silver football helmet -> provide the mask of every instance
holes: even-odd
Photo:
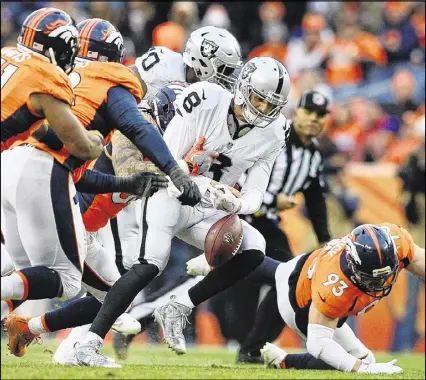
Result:
[[[290,89],[290,77],[285,67],[278,61],[270,57],[255,57],[247,62],[242,69],[235,86],[234,102],[240,109],[246,121],[252,125],[263,128],[278,118],[280,112],[287,102]],[[266,106],[259,107],[259,103],[266,103]]]
[[[233,92],[233,87],[238,76],[238,72],[242,65],[242,61],[240,45],[234,36],[225,29],[210,26],[206,26],[198,29],[192,32],[187,42],[183,53],[183,57],[185,64],[194,69],[197,76],[200,81],[207,81],[216,83]]]

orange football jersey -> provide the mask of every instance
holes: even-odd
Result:
[[[370,296],[359,290],[350,279],[350,274],[344,259],[346,244],[342,239],[335,239],[325,246],[313,252],[308,258],[301,269],[296,288],[296,300],[298,308],[305,308],[311,301],[319,311],[330,318],[343,318],[365,313],[381,300]],[[414,253],[414,243],[410,234],[403,228],[391,223],[386,223],[378,225],[389,231],[395,243],[400,264],[399,271],[405,267],[412,261]]]
[[[75,100],[72,111],[86,129],[99,131],[104,138],[106,143],[110,141],[114,128],[108,122],[103,105],[107,102],[109,89],[118,86],[126,87],[135,97],[138,104],[140,102],[144,94],[139,80],[131,70],[122,64],[110,62],[87,61],[79,59],[74,70],[69,76],[74,90]],[[52,150],[47,145],[32,138],[28,142],[37,147],[48,152],[59,162],[74,172],[74,179],[78,180],[86,169],[89,163],[71,156],[65,146],[60,150]]]
[[[64,102],[71,105],[74,99],[74,95],[69,78],[60,68],[48,62],[41,57],[31,53],[22,51],[15,47],[5,47],[1,49],[1,151],[8,149],[15,143],[25,141],[43,122],[44,116],[37,114],[30,104],[30,95],[34,93],[39,93],[51,95]]]

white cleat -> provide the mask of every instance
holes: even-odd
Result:
[[[120,364],[116,363],[100,353],[100,350],[102,346],[102,341],[96,340],[92,340],[88,342],[83,344],[81,344],[75,348],[76,359],[79,366],[97,367],[108,368],[123,368]]]
[[[285,368],[282,364],[287,354],[285,351],[278,347],[268,342],[264,345],[264,346],[260,351],[262,356],[264,360],[265,366],[267,368]]]
[[[141,324],[133,317],[129,314],[128,313],[124,313],[120,315],[112,326],[112,329],[115,331],[126,335],[131,334],[138,334],[141,330]]]
[[[51,361],[55,364],[67,366],[79,366],[76,354],[76,349],[79,345],[79,342],[68,341],[65,339],[58,347]],[[105,356],[106,359],[114,363],[115,363],[115,359]]]
[[[171,296],[169,303],[154,310],[155,321],[158,322],[163,330],[164,340],[173,351],[179,355],[186,354],[186,346],[183,331],[188,321],[187,317],[191,313],[191,309],[181,304],[174,302],[175,296]]]

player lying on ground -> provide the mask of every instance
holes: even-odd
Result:
[[[403,228],[390,223],[377,225],[365,224],[357,227],[347,236],[332,240],[322,248],[296,257],[285,263],[266,257],[264,261],[247,279],[276,287],[278,305],[281,316],[287,325],[305,339],[308,353],[302,354],[289,354],[268,342],[261,351],[267,366],[277,368],[314,369],[335,369],[347,372],[378,373],[400,373],[402,369],[394,365],[394,361],[387,363],[376,363],[373,353],[357,338],[351,329],[345,322],[348,317],[362,314],[368,311],[390,292],[400,271],[404,268],[424,280],[425,276],[425,250],[414,243],[410,234]],[[211,270],[203,254],[187,262],[189,274],[205,275]]]

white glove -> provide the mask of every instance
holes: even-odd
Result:
[[[262,356],[264,360],[265,367],[268,368],[282,368],[281,365],[282,362],[288,354],[285,351],[271,343],[267,342],[264,346],[260,351]]]
[[[128,313],[124,313],[120,315],[112,326],[112,329],[117,332],[127,335],[128,334],[138,334],[141,330],[141,323],[129,314]]]
[[[202,253],[202,254],[186,262],[187,272],[189,275],[196,276],[198,275],[205,276],[211,271],[211,268],[207,261],[204,253]]]
[[[241,199],[234,196],[230,190],[226,185],[218,184],[214,186],[215,191],[213,195],[214,201],[213,199],[214,206],[217,210],[221,210],[233,214],[237,214],[241,208],[242,204]]]
[[[360,366],[358,370],[359,373],[376,374],[382,373],[391,374],[402,373],[403,369],[399,367],[394,365],[397,361],[397,359],[395,359],[387,363],[367,363],[362,360]]]

